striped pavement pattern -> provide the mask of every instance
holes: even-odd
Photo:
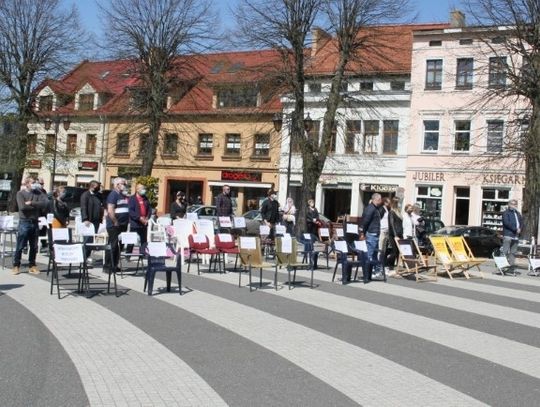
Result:
[[[308,288],[309,272],[299,270],[297,279],[304,282],[290,291],[285,284],[286,273],[280,272],[278,291],[273,288],[273,270],[264,271],[263,288],[251,293],[247,287],[238,288],[238,273],[184,275],[183,296],[162,291],[149,298],[143,291],[143,278],[127,274],[120,282],[122,296],[97,295],[89,299],[69,294],[60,300],[49,294],[46,276],[10,275],[8,270],[0,272],[0,304],[13,301],[37,318],[66,352],[65,360],[72,364],[84,392],[81,405],[284,406],[353,406],[416,406],[537,405],[540,394],[540,317],[537,304],[540,300],[540,281],[530,277],[493,277],[488,266],[483,280],[448,280],[441,277],[437,282],[420,284],[404,279],[389,279],[388,283],[376,282],[366,285],[355,283],[346,286],[331,282],[331,271],[316,271],[316,289]],[[157,280],[154,286],[163,287],[165,281]],[[99,269],[93,275],[104,278]]]

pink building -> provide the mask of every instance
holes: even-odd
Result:
[[[464,27],[464,15],[456,11],[452,15],[451,28],[415,31],[413,38],[413,46],[411,74],[411,122],[406,170],[405,193],[405,203],[417,203],[422,208],[424,215],[439,218],[447,225],[482,225],[501,231],[501,212],[511,197],[521,201],[524,184],[524,163],[512,150],[515,140],[527,125],[528,106],[521,100],[492,96],[495,90],[508,84],[509,80],[501,67],[515,63],[519,66],[520,61],[505,53],[498,39],[505,33],[503,28],[486,29]]]

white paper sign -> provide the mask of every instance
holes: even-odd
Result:
[[[311,234],[307,233],[304,233],[303,236],[306,241],[311,241]]]
[[[344,235],[344,230],[342,228],[338,228],[334,231],[336,232],[336,236],[339,237],[343,237]]]
[[[270,227],[267,225],[260,225],[260,235],[269,235],[270,233]]]
[[[39,217],[38,220],[40,229],[44,227],[47,228],[48,228],[48,224],[47,219],[46,217]]]
[[[166,243],[164,242],[148,242],[147,245],[149,255],[153,257],[167,257],[167,250]]]
[[[79,224],[78,225],[78,231],[81,236],[94,236],[96,231],[94,226],[91,222],[87,227],[85,223],[81,223]]]
[[[255,237],[242,237],[241,235],[240,240],[240,248],[242,249],[251,250],[255,250],[256,248],[256,241]]]
[[[367,252],[368,251],[366,241],[364,240],[360,240],[362,241],[354,241],[355,249],[363,252]]]
[[[284,235],[286,232],[286,227],[282,225],[276,225],[275,227],[276,231],[276,235]]]
[[[66,264],[77,263],[83,263],[84,261],[83,247],[82,244],[75,244],[67,245],[53,244],[55,259],[56,263]]]
[[[246,221],[244,217],[234,217],[233,220],[234,228],[240,229],[242,228],[246,228]]]
[[[50,213],[48,213],[46,217],[47,221],[48,224],[52,224],[54,218],[54,214]]]
[[[226,216],[224,217],[219,217],[219,223],[220,227],[227,228],[231,228],[232,226],[231,218]]]
[[[10,216],[0,216],[0,229],[12,229],[14,226],[14,216],[8,215]]]
[[[124,232],[120,234],[120,239],[123,244],[138,244],[138,240],[139,238],[137,233],[133,232]]]
[[[98,229],[97,234],[104,234],[106,231],[106,223],[104,222],[100,224]]]
[[[530,258],[529,260],[531,268],[534,270],[535,270],[538,268],[540,268],[540,258]],[[495,257],[495,261],[497,258],[498,257]],[[503,258],[506,260],[506,257]]]
[[[198,216],[197,213],[193,212],[188,212],[186,215],[187,220],[196,221],[198,220]]]
[[[344,253],[348,253],[348,249],[346,241],[339,241],[339,240],[334,242],[335,248],[336,250]]]
[[[53,228],[52,230],[51,228],[52,234],[52,238],[53,242],[56,241],[66,241],[66,242],[70,241],[69,234],[69,229],[67,228]]]
[[[292,239],[289,237],[285,237],[281,239],[282,248],[281,246],[282,252],[282,253],[287,254],[292,254]]]
[[[320,228],[319,231],[320,236],[323,237],[330,237],[330,233],[329,228]]]
[[[198,233],[193,235],[193,241],[196,243],[206,243],[207,239],[206,235],[202,233]]]
[[[349,223],[347,223],[346,226],[346,232],[349,234],[358,234],[358,225]]]
[[[221,233],[218,234],[219,240],[220,242],[229,243],[233,241],[233,238],[231,234]]]
[[[411,245],[408,244],[402,245],[400,243],[399,247],[401,252],[403,256],[413,256],[413,253]]]

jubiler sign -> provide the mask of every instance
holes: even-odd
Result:
[[[519,175],[497,174],[488,174],[483,176],[483,184],[508,184],[525,185],[525,175]]]

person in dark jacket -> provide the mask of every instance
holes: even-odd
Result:
[[[515,264],[515,256],[518,247],[520,235],[523,229],[523,220],[522,216],[517,209],[517,201],[513,199],[508,202],[508,208],[502,213],[503,233],[503,242],[502,251],[507,256],[509,264],[513,267]]]
[[[380,230],[381,215],[378,207],[382,204],[382,196],[378,193],[374,193],[371,198],[370,202],[363,211],[361,228],[362,232],[366,239],[367,251],[367,260],[363,267],[363,282],[366,283],[371,280],[374,267],[378,271],[380,264],[378,258],[378,246]]]
[[[88,190],[83,193],[80,198],[81,216],[81,220],[88,228],[91,224],[97,234],[103,217],[103,205],[99,194],[101,183],[93,179],[89,184]],[[85,236],[83,240],[83,244],[93,243],[95,237],[91,236]],[[87,261],[91,262],[90,256],[91,252],[91,248],[85,248]]]
[[[271,239],[273,239],[275,232],[275,225],[279,222],[280,218],[279,211],[279,204],[277,200],[277,195],[276,191],[269,190],[267,194],[267,198],[263,202],[260,210],[261,214],[264,224],[270,227],[270,233],[268,237]]]
[[[395,241],[396,237],[402,240],[403,236],[403,224],[402,213],[399,207],[399,198],[394,197],[391,203],[391,207],[389,215],[389,235],[390,253],[386,259],[386,265],[388,269],[387,275],[391,275],[394,274],[393,270],[396,264],[396,262],[399,253],[397,245]]]
[[[172,220],[178,219],[182,219],[185,217],[187,210],[186,197],[184,192],[178,191],[176,195],[176,199],[171,205],[170,211],[170,215]]]
[[[137,184],[136,189],[136,193],[130,197],[128,205],[129,209],[129,218],[130,231],[136,232],[139,236],[141,246],[146,245],[147,239],[147,227],[151,213],[150,203],[146,195],[146,187],[141,184]],[[125,251],[131,254],[133,246],[129,244]]]
[[[318,231],[320,224],[319,213],[316,207],[315,208],[315,203],[314,199],[308,199],[308,207],[306,213],[306,219],[307,233],[317,236],[318,235]]]
[[[68,226],[69,220],[69,215],[70,211],[68,205],[62,200],[65,196],[65,189],[63,186],[59,186],[53,191],[50,211],[53,215],[52,228],[64,228]]]
[[[233,210],[232,201],[230,195],[230,188],[228,185],[224,185],[222,189],[222,193],[216,197],[216,213],[218,217],[231,217],[233,214]]]

